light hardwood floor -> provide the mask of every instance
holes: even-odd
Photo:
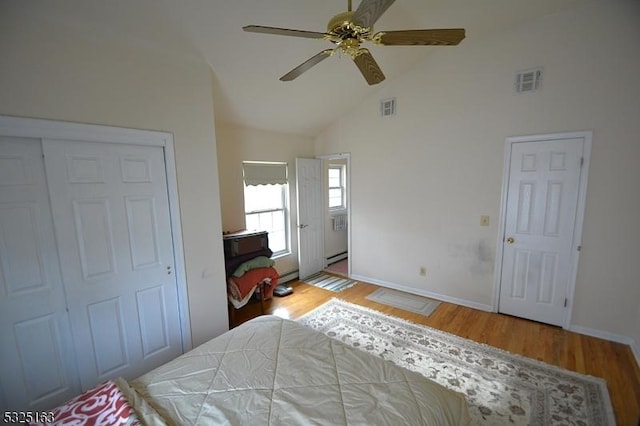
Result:
[[[281,298],[276,297],[266,303],[266,313],[287,317],[294,320],[335,297],[417,323],[425,325],[554,365],[581,373],[603,378],[607,381],[609,391],[618,426],[640,426],[640,369],[630,348],[625,345],[566,331],[560,328],[505,315],[485,312],[444,302],[428,317],[416,314],[367,300],[366,296],[380,287],[371,284],[360,283],[338,294],[297,281],[288,283],[294,288],[294,294]],[[260,314],[259,302],[252,302],[235,313],[235,326]]]

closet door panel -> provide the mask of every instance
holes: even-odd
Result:
[[[73,348],[60,272],[60,268],[47,190],[41,144],[39,139],[0,136],[0,389],[2,410],[45,410],[66,401],[79,391]]]
[[[133,378],[181,354],[182,348],[176,283],[174,271],[173,247],[164,160],[164,151],[162,147],[60,140],[46,140],[43,146],[56,232],[60,249],[62,270],[68,302],[82,388],[86,389],[105,379],[117,376]]]

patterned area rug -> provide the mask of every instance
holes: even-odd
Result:
[[[332,275],[321,272],[319,272],[304,279],[303,282],[328,290],[335,292],[339,292],[348,288],[356,284],[357,281],[348,279],[340,276]]]
[[[336,299],[332,300],[301,318],[299,322],[362,350],[372,353],[406,368],[420,373],[442,385],[466,395],[473,425],[599,425],[616,425],[605,380],[583,375],[520,356],[428,327],[422,326],[366,308]]]

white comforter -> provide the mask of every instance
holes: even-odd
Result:
[[[292,425],[297,424],[348,425],[468,425],[469,417],[464,397],[437,384],[420,375],[348,346],[295,322],[272,316],[262,316],[216,338],[135,380],[131,384],[163,417],[177,425],[201,425],[218,424],[241,425]]]

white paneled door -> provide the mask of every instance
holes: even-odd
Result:
[[[499,307],[500,312],[560,326],[564,325],[566,319],[568,290],[572,279],[572,269],[577,255],[576,222],[578,215],[580,185],[585,139],[579,138],[516,142],[511,144],[511,151],[507,192]]]
[[[132,378],[174,358],[182,353],[182,347],[167,188],[163,147],[57,140],[45,140],[43,144],[48,185],[74,343],[81,386],[85,389],[113,376]]]
[[[322,168],[322,161],[315,159],[296,158],[297,213],[299,277],[302,279],[322,270],[325,266],[323,217]]]
[[[37,139],[0,136],[0,410],[45,410],[72,398],[78,390],[74,353],[69,325],[47,189],[41,142]]]

